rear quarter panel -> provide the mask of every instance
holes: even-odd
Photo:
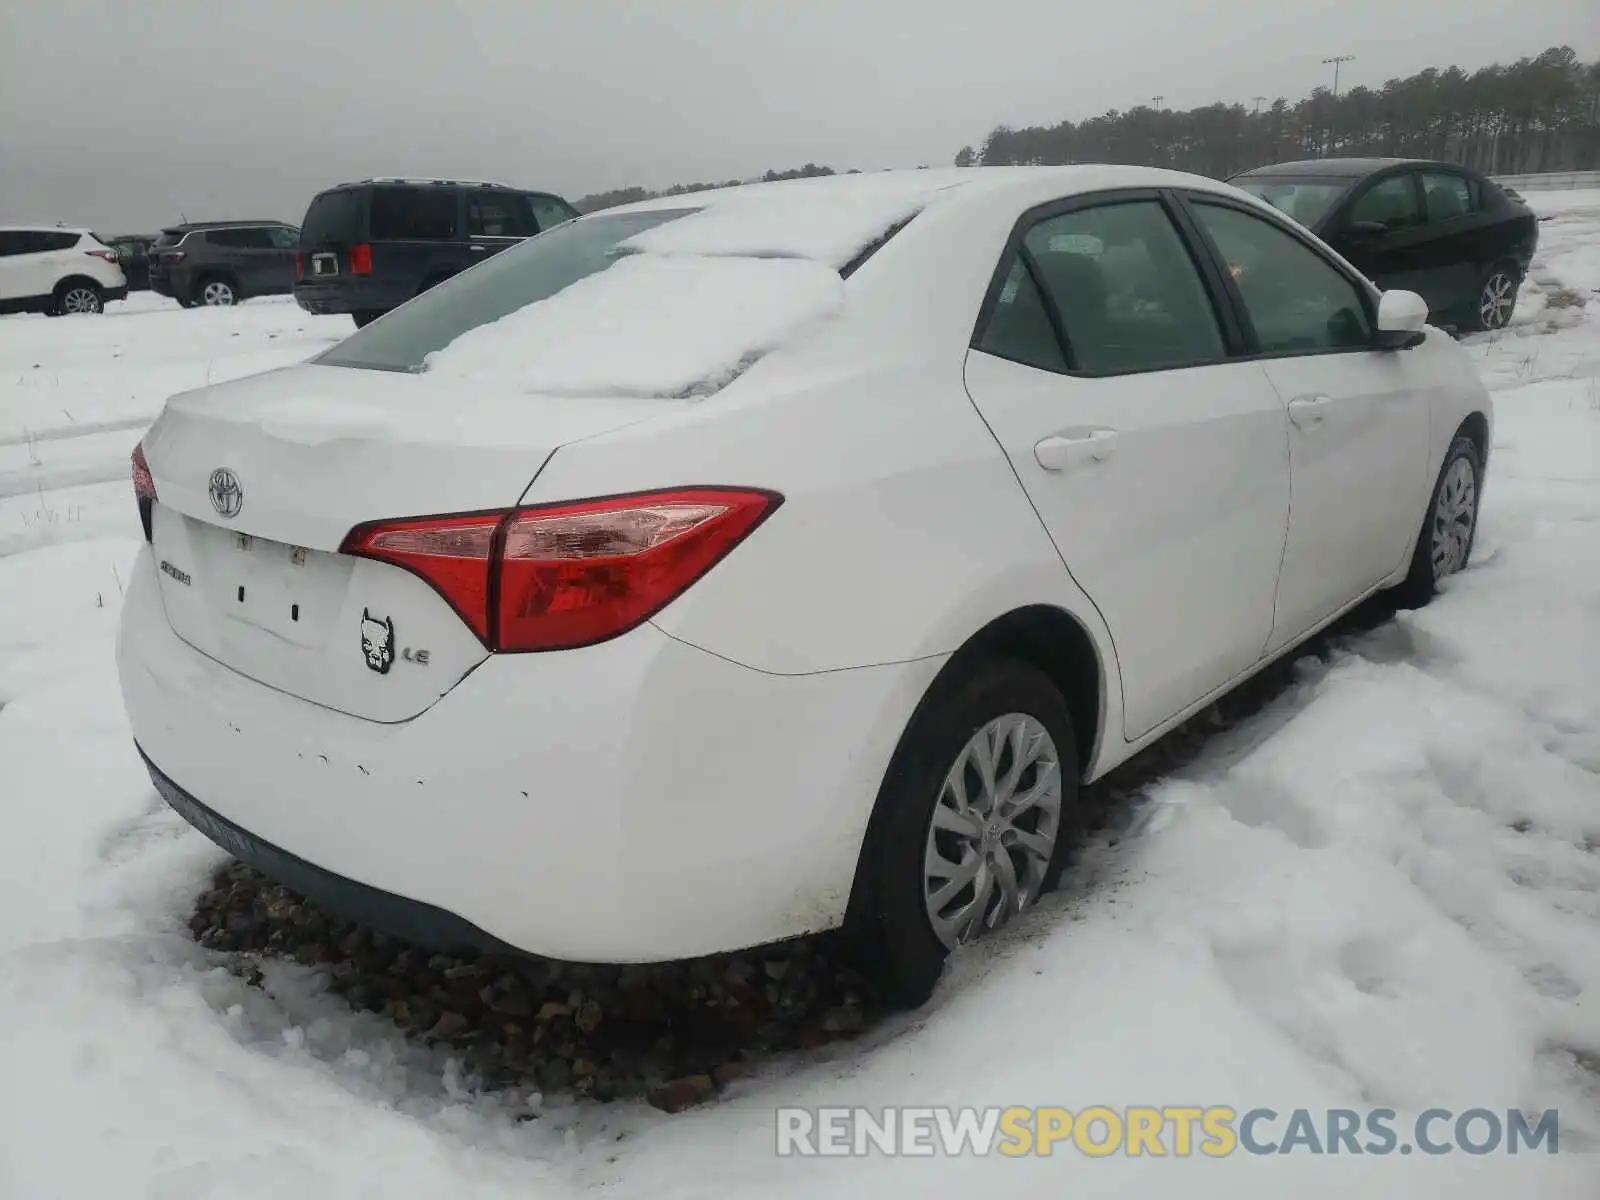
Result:
[[[1044,603],[1076,611],[1090,607],[1070,579],[1009,466],[956,379],[936,379],[902,364],[835,381],[820,376],[782,395],[725,407],[711,402],[685,417],[644,424],[558,450],[524,497],[530,503],[695,483],[755,486],[779,491],[785,502],[746,541],[655,618],[656,625],[675,637],[764,672],[803,674],[918,659],[952,652],[990,620],[1022,605]]]

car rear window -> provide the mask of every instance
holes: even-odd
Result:
[[[156,249],[170,247],[176,245],[184,238],[186,230],[163,230],[151,247]]]
[[[408,372],[421,371],[428,355],[448,345],[466,332],[552,296],[575,283],[608,268],[627,252],[619,250],[620,243],[642,232],[697,211],[692,208],[594,216],[567,223],[502,252],[473,269],[448,280],[359,331],[313,360],[325,365]]]
[[[1236,186],[1278,209],[1300,224],[1309,228],[1322,219],[1356,181],[1349,179],[1320,177],[1316,178],[1270,177],[1256,176],[1233,181]]]
[[[310,246],[359,241],[364,195],[364,190],[347,188],[323,192],[314,197],[303,219],[300,234],[300,244]]]

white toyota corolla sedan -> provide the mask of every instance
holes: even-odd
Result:
[[[1143,168],[1082,166],[891,172],[743,187],[646,202],[585,216],[505,251],[401,307],[305,364],[172,397],[134,455],[133,479],[147,539],[122,614],[118,668],[133,732],[161,795],[222,847],[329,906],[430,947],[474,945],[594,962],[664,961],[842,927],[900,1003],[925,999],[950,951],[1008,922],[1056,882],[1074,829],[1079,789],[1373,593],[1394,587],[1413,605],[1468,562],[1490,442],[1491,404],[1459,345],[1431,326],[1418,296],[1378,290],[1313,236],[1244,192],[1204,178]]]

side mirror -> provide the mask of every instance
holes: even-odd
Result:
[[[1363,220],[1350,222],[1346,227],[1346,231],[1349,235],[1360,238],[1367,238],[1380,236],[1387,232],[1388,228],[1381,222]]]
[[[1404,290],[1390,290],[1381,295],[1377,312],[1377,338],[1379,345],[1385,348],[1401,348],[1416,344],[1422,340],[1429,313],[1426,301],[1416,293]]]

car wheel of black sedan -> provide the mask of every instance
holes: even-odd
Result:
[[[1504,328],[1509,323],[1515,308],[1520,282],[1516,269],[1510,263],[1499,263],[1489,269],[1481,284],[1471,313],[1466,324],[1467,329],[1479,331],[1492,331]]]

